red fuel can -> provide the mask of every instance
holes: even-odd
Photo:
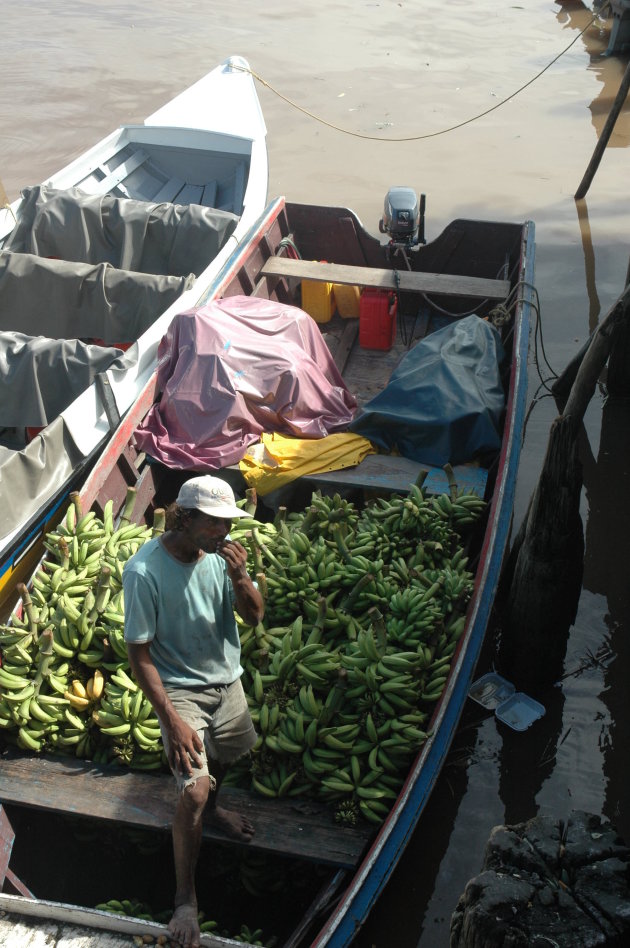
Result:
[[[376,289],[367,287],[361,293],[359,312],[359,345],[363,348],[385,350],[390,350],[394,342],[396,333],[397,296],[393,291]]]

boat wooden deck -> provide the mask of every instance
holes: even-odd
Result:
[[[176,800],[175,782],[169,774],[144,773],[123,768],[102,768],[85,761],[62,757],[37,757],[9,752],[0,761],[0,799],[2,803],[35,808],[53,813],[95,819],[169,833]],[[221,791],[221,805],[245,813],[257,829],[254,839],[247,847],[340,868],[355,868],[374,834],[366,823],[354,828],[334,823],[331,809],[319,802],[296,797],[267,799],[240,789],[223,787]],[[233,839],[206,822],[203,829],[203,839],[234,843]]]

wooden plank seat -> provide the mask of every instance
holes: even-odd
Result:
[[[217,181],[208,181],[205,185],[191,185],[176,177],[172,177],[165,183],[151,199],[153,203],[197,204],[211,208],[215,206],[217,190]]]
[[[202,204],[203,186],[189,184],[185,184],[184,186],[177,196],[177,203],[182,205],[197,204]]]
[[[100,768],[88,762],[64,757],[28,757],[11,752],[3,757],[0,773],[0,801],[60,814],[87,817],[129,826],[141,827],[169,832],[176,801],[175,781],[168,773],[143,773],[125,768]],[[335,823],[330,809],[318,801],[296,797],[269,799],[235,788],[223,787],[221,791],[222,805],[246,814],[256,828],[255,838],[247,847],[290,857],[303,859],[340,868],[352,868],[357,864],[373,835],[373,829],[367,825],[348,827]],[[233,839],[206,822],[203,828],[203,839],[234,843]]]
[[[443,469],[407,459],[399,456],[378,454],[368,456],[358,464],[344,469],[321,473],[307,474],[303,477],[319,486],[324,485],[341,486],[406,493],[422,471],[428,471],[421,490],[426,493],[441,493],[448,492],[449,488],[447,477]],[[471,464],[454,466],[454,473],[458,488],[465,491],[473,491],[480,497],[484,496],[488,473],[486,469]]]
[[[95,187],[91,189],[91,193],[98,194],[105,194],[112,190],[123,182],[128,176],[145,162],[149,158],[148,153],[142,149],[138,149],[129,157],[103,178]]]
[[[159,203],[174,202],[174,199],[184,186],[185,182],[181,179],[174,177],[172,177],[164,183],[158,191],[151,199],[152,202]]]
[[[288,277],[393,290],[420,292],[483,299],[505,299],[511,290],[509,281],[435,273],[427,273],[333,264],[315,261],[297,260],[282,256],[273,256],[265,263],[260,272],[267,276]]]

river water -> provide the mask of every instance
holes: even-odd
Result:
[[[199,2],[67,0],[62,4],[33,0],[3,6],[0,99],[0,178],[11,201],[23,186],[39,182],[120,124],[140,120],[231,54],[243,55],[262,81],[257,85],[267,125],[270,163],[269,197],[350,206],[376,234],[384,196],[391,185],[407,185],[427,195],[426,237],[430,240],[454,217],[534,221],[536,230],[536,283],[540,304],[539,330],[530,348],[530,397],[534,403],[527,425],[517,491],[514,528],[519,526],[538,478],[556,408],[540,383],[563,369],[623,290],[628,269],[630,104],[624,107],[584,201],[574,200],[626,69],[625,57],[605,55],[612,24],[578,0],[527,0],[526,4],[455,0],[432,5],[415,0],[358,0]],[[582,591],[568,645],[564,679],[542,696],[546,716],[524,734],[510,731],[468,703],[454,748],[423,820],[357,943],[366,948],[438,948],[448,945],[450,916],[467,881],[480,870],[490,828],[541,814],[564,820],[574,807],[604,815],[630,840],[627,752],[630,723],[625,684],[629,646],[628,522],[629,436],[628,404],[607,402],[599,389],[587,411],[582,455],[585,481],[581,509],[587,543]]]

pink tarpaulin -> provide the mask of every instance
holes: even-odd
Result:
[[[172,468],[212,470],[240,461],[248,447],[264,432],[277,432],[303,438],[320,438],[346,427],[352,419],[358,404],[345,385],[314,319],[298,308],[242,295],[216,301],[176,316],[159,347],[158,386],[161,396],[134,435],[140,449]]]

